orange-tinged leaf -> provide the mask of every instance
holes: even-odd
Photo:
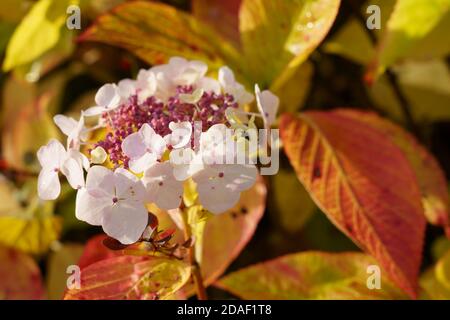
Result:
[[[242,251],[250,240],[253,235],[265,209],[266,194],[267,190],[262,178],[259,178],[256,184],[250,189],[243,192],[237,205],[226,212],[219,215],[213,215],[207,220],[203,234],[203,247],[200,267],[204,279],[205,285],[209,285],[224,273],[227,268]],[[169,226],[167,218],[168,215],[163,212],[157,213],[160,224],[162,223],[168,228],[172,228],[176,227],[173,220]],[[194,287],[189,283],[179,293],[178,298],[194,294]],[[181,235],[182,231],[178,229],[173,239],[182,239]]]
[[[242,269],[232,273],[219,280],[216,285],[243,299],[267,300],[286,299],[336,299],[340,300],[385,299],[404,299],[405,295],[385,278],[381,271],[381,289],[371,289],[367,288],[367,280],[370,275],[366,269],[371,265],[376,265],[375,259],[362,253],[340,253],[304,252],[288,255]]]
[[[312,111],[296,116],[288,114],[283,115],[280,124],[281,136],[286,153],[300,180],[311,195],[316,203],[334,224],[366,252],[374,256],[391,279],[395,283],[412,297],[416,296],[418,274],[422,256],[422,249],[425,226],[419,186],[413,169],[400,148],[382,132],[357,119],[346,117],[336,112],[316,112]]]
[[[396,143],[404,153],[410,162],[416,174],[422,195],[422,202],[427,220],[432,224],[441,226],[445,229],[448,236],[450,237],[449,200],[446,177],[444,173],[436,159],[415,139],[415,137],[400,127],[387,120],[380,117],[373,113],[367,112],[360,112],[353,110],[340,109],[335,112],[343,116],[349,117],[363,122],[384,133]]]
[[[204,61],[213,67],[220,67],[225,60],[234,59],[237,55],[234,48],[209,27],[200,22],[191,15],[164,4],[144,1],[134,1],[117,6],[112,11],[99,17],[96,23],[81,36],[79,40],[97,41],[121,47],[132,52],[145,61],[151,64],[161,64],[173,56],[182,56],[188,59],[196,59]]]
[[[44,299],[44,290],[40,271],[34,260],[29,256],[19,251],[2,247],[0,247],[0,300],[31,299]]]
[[[160,257],[120,256],[100,261],[89,266],[81,271],[81,288],[68,290],[65,295],[64,299],[69,300],[84,300],[88,299],[111,300],[135,299],[145,300],[164,299],[174,293],[186,283],[190,276],[190,266],[182,261]]]
[[[241,0],[229,0],[225,1],[221,0],[192,0],[191,5],[192,11],[194,16],[215,28],[216,31],[220,33],[226,38],[233,41],[234,43],[239,44],[239,35],[238,16]]]
[[[103,243],[104,240],[108,238],[108,236],[104,234],[100,234],[93,237],[88,241],[80,258],[78,262],[79,268],[83,269],[92,264],[99,261],[104,260],[118,256],[122,255],[122,251],[114,251],[106,247]]]

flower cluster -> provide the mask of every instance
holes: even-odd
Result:
[[[76,205],[76,217],[93,225],[101,225],[107,234],[125,244],[130,244],[139,240],[147,226],[148,214],[146,205],[151,203],[165,210],[177,209],[181,204],[185,181],[192,180],[195,184],[201,205],[210,212],[218,214],[234,206],[239,199],[240,193],[254,185],[257,175],[257,167],[250,163],[240,164],[228,161],[235,156],[232,151],[241,146],[245,137],[236,135],[227,140],[226,130],[235,126],[248,127],[253,125],[255,114],[247,113],[244,107],[254,100],[254,96],[245,90],[244,86],[236,81],[233,72],[227,67],[220,68],[217,79],[207,76],[208,68],[204,63],[175,57],[170,59],[169,63],[140,71],[136,80],[126,79],[116,84],[107,84],[100,88],[95,97],[96,105],[82,112],[78,121],[62,115],[54,116],[55,123],[67,137],[67,147],[54,139],[38,150],[38,158],[42,168],[38,180],[38,194],[44,200],[56,199],[60,192],[59,174],[65,175],[70,185],[77,190]],[[261,91],[255,86],[256,102],[265,126],[270,128],[278,107],[278,98],[268,91]],[[89,117],[95,117],[99,120],[95,126],[87,128],[84,120]],[[100,139],[93,141],[89,138],[94,130],[105,132]],[[87,150],[86,155],[79,150]]]

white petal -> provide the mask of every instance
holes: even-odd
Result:
[[[61,166],[67,155],[66,151],[63,145],[59,141],[55,139],[51,139],[47,144],[48,145],[43,146],[39,149],[37,153],[37,157],[42,167],[45,167],[53,169],[59,169]]]
[[[129,163],[129,167],[132,171],[136,173],[140,173],[144,171],[151,166],[157,161],[157,157],[156,154],[147,152],[139,158],[130,159]]]
[[[130,96],[134,95],[136,91],[136,81],[129,79],[122,79],[118,84],[118,91],[120,96],[123,100],[127,100]]]
[[[257,177],[258,171],[255,165],[245,165],[231,164],[229,165],[224,165],[217,168],[215,170],[223,173],[223,177],[226,182],[227,187],[240,192],[246,190],[250,188],[255,184]]]
[[[146,151],[146,146],[144,142],[143,138],[140,132],[136,132],[127,136],[122,142],[121,146],[122,150],[126,156],[127,155],[130,159],[138,158],[142,156]]]
[[[132,244],[139,240],[147,225],[148,219],[148,212],[143,204],[137,204],[124,201],[119,201],[118,203],[110,207],[108,207],[103,218],[102,226],[105,233],[124,244]]]
[[[145,190],[143,185],[141,181],[137,177],[127,170],[121,168],[115,169],[114,176],[115,181],[114,183],[116,190],[116,194],[117,198],[122,199],[126,199],[126,200],[142,202],[145,197]]]
[[[226,66],[224,66],[220,68],[218,72],[218,76],[219,82],[222,86],[225,89],[230,86],[234,86],[235,82],[235,78],[233,73],[231,69],[228,67]]]
[[[164,137],[167,143],[169,143],[174,149],[181,148],[185,146],[190,142],[192,133],[192,125],[189,121],[186,121],[177,123],[173,122],[169,122],[169,128],[170,128],[172,132],[169,136],[169,138]]]
[[[173,174],[173,167],[168,161],[163,163],[157,163],[150,168],[144,173],[143,182],[145,186],[147,197],[147,201],[154,203],[160,208],[166,210],[174,209],[180,207],[183,190],[183,182],[177,181]]]
[[[277,111],[279,106],[279,98],[268,90],[264,90],[262,93],[257,85],[255,85],[255,91],[257,103],[257,106],[263,118],[264,122],[264,126],[267,128],[271,126],[275,120]]]
[[[203,207],[212,213],[216,214],[220,214],[233,207],[238,203],[240,196],[239,192],[232,191],[223,185],[219,183],[213,183],[209,183],[197,184],[197,191],[199,194],[199,200]]]
[[[197,82],[197,86],[200,88],[204,88],[202,89],[206,92],[213,92],[220,95],[221,89],[220,83],[216,80],[212,78],[208,77],[201,77]]]
[[[106,108],[110,110],[115,108],[119,106],[120,100],[119,90],[115,84],[105,84],[100,88],[96,94],[95,98],[95,102],[96,102],[98,106],[101,106]]]
[[[79,189],[85,185],[83,171],[82,164],[73,158],[69,157],[64,163],[61,169],[61,171],[66,177],[68,181],[72,188],[77,189]]]
[[[103,216],[104,216],[106,208],[113,205],[112,201],[110,197],[95,197],[89,192],[84,188],[79,190],[78,190],[76,198],[76,206],[75,213],[76,217],[80,220],[96,226],[102,225]]]
[[[60,194],[61,188],[58,176],[58,172],[51,168],[43,168],[40,172],[38,179],[38,196],[43,200],[53,200],[57,198]]]
[[[101,190],[103,194],[111,196],[115,196],[115,183],[114,172],[110,170],[105,167],[96,165],[90,168],[87,175],[86,180],[86,187],[88,191],[93,190]]]
[[[153,154],[159,159],[163,154],[165,150],[166,146],[166,142],[163,137],[155,133],[155,131],[148,124],[144,124],[140,129],[139,132],[142,136],[143,141],[145,145],[145,152],[149,152]]]
[[[83,114],[86,116],[96,116],[100,115],[104,112],[105,112],[109,111],[104,107],[100,106],[94,106],[87,109],[88,110],[83,111]]]
[[[69,136],[76,127],[77,127],[78,123],[75,119],[62,115],[54,115],[53,119],[55,123],[62,132],[67,136]]]

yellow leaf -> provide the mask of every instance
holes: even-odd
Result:
[[[34,198],[26,209],[13,215],[9,215],[0,217],[0,243],[28,253],[37,254],[41,254],[46,252],[52,243],[58,239],[61,231],[62,221],[57,217],[53,215],[53,203],[49,202],[43,203],[37,198]]]
[[[340,4],[340,0],[287,0],[283,1],[261,0],[244,0],[241,5],[239,19],[242,44],[246,62],[253,81],[258,83],[263,87],[267,87],[275,81],[281,83],[290,79],[295,70],[319,44],[328,32],[335,19]]]
[[[70,275],[67,272],[69,266],[73,265],[77,265],[80,258],[84,250],[84,246],[79,244],[64,244],[58,247],[50,256],[47,263],[47,278],[46,276],[48,300],[58,300],[62,299],[64,293],[67,288],[67,280]]]
[[[271,198],[272,210],[269,211],[272,219],[283,227],[283,229],[291,233],[299,231],[312,215],[316,207],[308,193],[302,185],[295,174],[296,173],[286,170],[280,170],[277,174],[271,177]]]
[[[5,59],[3,65],[3,70],[8,71],[16,67],[30,62],[39,57],[44,53],[55,46],[58,42],[60,35],[61,28],[64,24],[66,20],[66,10],[69,5],[77,3],[75,0],[39,0],[32,8],[23,19],[20,24],[16,29],[8,45]]]

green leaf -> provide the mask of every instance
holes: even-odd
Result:
[[[69,5],[77,3],[75,0],[39,0],[32,8],[23,19],[15,31],[8,45],[6,52],[6,56],[3,65],[3,70],[8,71],[16,67],[29,63],[38,58],[47,51],[56,46],[59,40],[61,30],[66,20],[66,10]]]
[[[188,59],[197,59],[206,62],[213,68],[217,68],[225,63],[230,64],[237,61],[238,54],[233,46],[208,27],[189,14],[164,4],[142,1],[136,1],[120,5],[107,14],[100,16],[96,23],[81,36],[79,40],[97,41],[123,48],[133,53],[150,64],[158,64],[166,62],[171,56],[182,56]]]
[[[32,258],[22,252],[0,246],[0,300],[28,300],[44,299],[44,291],[41,273],[38,266]]]
[[[300,230],[312,215],[317,208],[308,193],[298,180],[295,172],[281,169],[276,175],[271,177],[271,191],[270,195],[271,199],[271,209],[269,212],[274,223],[280,225],[283,229],[290,233],[294,233]],[[285,191],[289,189],[289,193]]]
[[[242,269],[232,273],[219,280],[215,285],[243,299],[257,300],[294,299],[390,299],[406,299],[405,295],[388,281],[381,271],[381,289],[369,289],[366,284],[370,275],[367,271],[368,266],[376,264],[375,260],[369,256],[361,253],[343,253],[335,254],[316,252],[305,252],[288,255]]]
[[[63,297],[64,293],[67,288],[67,280],[70,275],[67,272],[69,266],[73,265],[77,265],[78,260],[83,251],[83,246],[79,244],[71,244],[70,243],[61,245],[53,252],[51,254],[47,262],[47,275],[46,280],[48,296],[48,299],[53,300],[59,300]]]
[[[243,0],[240,11],[240,27],[241,37],[245,58],[252,80],[259,83],[262,87],[267,87],[275,81],[282,83],[290,78],[296,69],[321,42],[331,27],[337,14],[340,2],[339,0],[289,0],[283,1],[261,0]]]
[[[180,289],[189,279],[191,272],[190,266],[184,262],[174,259],[158,257],[121,256],[100,261],[89,266],[82,270],[81,275],[81,282],[80,289],[72,289],[67,292],[64,299],[69,300],[84,300],[88,299],[113,300],[121,299],[133,300],[137,299],[146,300],[164,299]]]
[[[387,24],[387,30],[384,35],[383,39],[379,45],[377,57],[376,57],[373,70],[377,76],[384,72],[386,68],[397,62],[406,56],[418,46],[424,47],[420,42],[429,34],[441,23],[450,17],[449,13],[450,7],[450,0],[397,0],[397,2]],[[448,44],[448,35],[446,29],[441,29],[439,39],[433,40],[438,42],[441,41]],[[430,52],[426,53],[429,57]],[[444,25],[448,25],[447,21]]]
[[[420,279],[420,298],[428,300],[449,300],[450,298],[450,251],[448,251],[436,264],[436,265],[430,268],[423,273]]]

